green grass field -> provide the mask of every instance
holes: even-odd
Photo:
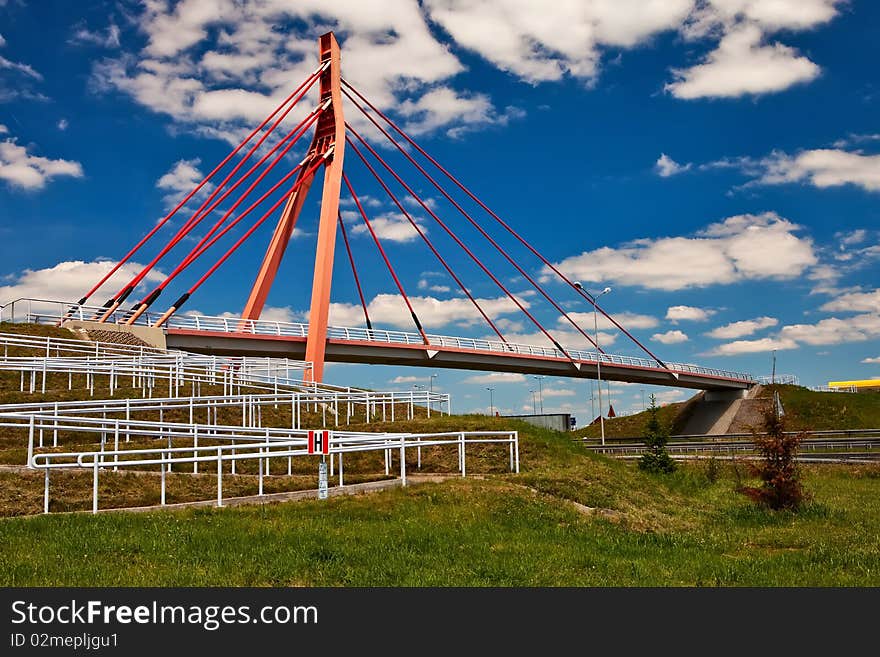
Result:
[[[803,469],[812,500],[801,513],[773,513],[759,509],[733,491],[737,477],[732,464],[722,465],[720,478],[712,484],[706,476],[706,464],[691,464],[669,477],[646,475],[630,464],[584,453],[566,437],[537,430],[523,431],[523,474],[447,480],[353,497],[216,510],[200,509],[139,513],[69,514],[0,519],[0,543],[3,547],[0,585],[189,586],[193,585],[530,586],[880,586],[880,468],[873,466],[813,466]],[[747,466],[741,462],[735,469],[747,478]]]
[[[0,518],[0,586],[244,586],[717,586],[880,586],[880,465],[814,465],[802,467],[810,501],[800,513],[763,511],[733,489],[752,477],[747,462],[722,462],[718,479],[710,481],[707,461],[686,463],[670,477],[644,474],[633,464],[589,453],[569,434],[556,433],[509,420],[482,416],[451,416],[391,424],[371,423],[368,428],[422,431],[516,429],[520,432],[521,475],[506,474],[506,455],[498,447],[468,448],[468,476],[357,496],[237,508],[170,510],[142,513],[64,514],[21,516],[41,509],[42,478],[18,471],[0,472],[0,512],[10,517]],[[794,426],[828,416],[872,424],[877,396],[827,395],[817,398],[794,390],[783,397]],[[102,505],[114,496],[126,503],[155,503],[155,475],[102,473]],[[53,480],[53,509],[89,509],[89,473],[68,473]],[[213,476],[176,473],[168,480],[172,500],[209,499],[213,493]],[[314,463],[302,462],[292,477],[267,478],[267,490],[313,487]],[[346,477],[351,483],[380,475],[379,458],[346,459]],[[455,452],[438,450],[424,455],[425,472],[454,471]],[[0,461],[21,463],[21,436],[0,436]],[[253,492],[253,476],[229,481],[229,494]],[[830,398],[836,411],[812,404]],[[414,455],[408,456],[408,471],[415,473]],[[621,419],[640,429],[638,417]]]

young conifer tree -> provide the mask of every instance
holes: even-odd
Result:
[[[656,473],[670,473],[676,470],[677,465],[668,453],[666,446],[669,434],[669,429],[660,423],[656,398],[652,393],[651,398],[651,405],[648,410],[648,418],[644,434],[647,450],[639,462],[639,468],[645,471]]]

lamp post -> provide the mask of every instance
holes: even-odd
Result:
[[[435,373],[434,373],[430,375],[429,385],[430,387],[429,392],[433,394],[433,380],[439,376]]]
[[[490,416],[494,416],[494,409],[493,394],[494,388],[490,387],[485,388],[490,392]]]
[[[536,391],[534,389],[530,389],[529,392],[531,393],[533,402],[533,414],[537,416],[537,404],[535,394]]]
[[[543,415],[543,400],[542,383],[543,375],[534,375],[533,378],[538,380],[539,392],[538,397],[540,404],[540,411]]]
[[[597,311],[596,300],[600,297],[611,292],[611,287],[606,287],[599,293],[595,295],[585,290],[579,282],[573,282],[574,286],[583,293],[588,296],[593,306],[594,322],[594,340],[596,348],[597,370],[599,412],[601,440],[601,444],[605,445],[604,419],[602,403],[601,376],[601,360],[597,322]]]

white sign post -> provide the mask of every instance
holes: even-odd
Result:
[[[328,495],[328,469],[326,461],[322,460],[319,464],[318,473],[318,499],[327,499]]]

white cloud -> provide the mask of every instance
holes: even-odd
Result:
[[[410,301],[423,326],[427,329],[443,327],[452,324],[467,326],[485,321],[468,298],[439,299],[427,296],[409,296]],[[379,294],[367,304],[369,314],[373,323],[377,325],[385,324],[408,330],[415,330],[412,318],[402,297],[396,294]],[[330,303],[330,323],[339,326],[356,326],[363,323],[363,308],[358,304]],[[481,298],[475,299],[492,320],[502,315],[521,312],[507,296],[498,298]],[[529,303],[521,301],[527,309]]]
[[[6,45],[6,41],[2,34],[0,34],[0,47],[2,47]]]
[[[589,81],[597,74],[602,46],[632,47],[663,31],[674,29],[684,20],[692,6],[692,0],[596,0],[590,3],[567,1],[554,3],[551,10],[543,3],[520,0],[497,0],[491,3],[475,0],[429,0],[426,4],[431,18],[444,28],[458,44],[476,52],[500,68],[531,82],[557,80],[566,74]]]
[[[488,124],[506,124],[512,118],[518,118],[523,115],[522,111],[510,107],[503,113],[498,113],[487,95],[483,94],[464,95],[447,86],[442,86],[431,90],[414,101],[409,99],[405,100],[397,109],[407,120],[405,128],[411,135],[419,135],[452,125],[456,125],[450,136],[458,136],[462,129],[461,123],[471,127]]]
[[[665,318],[675,323],[682,321],[707,321],[710,316],[714,315],[716,311],[697,307],[682,305],[668,307]]]
[[[799,182],[804,182],[819,188],[835,187],[849,184],[857,186],[869,191],[880,191],[880,155],[867,155],[857,152],[851,152],[835,149],[816,149],[803,151],[793,156],[782,153],[774,153],[758,163],[762,170],[760,177],[754,180],[750,184],[772,185]]]
[[[188,160],[184,159],[177,161],[173,167],[159,178],[156,183],[157,188],[167,192],[163,199],[167,208],[171,208],[179,202],[203,180],[205,176],[199,169],[200,158],[196,158]],[[196,196],[198,198],[210,193],[213,188],[213,184],[209,182],[204,185]]]
[[[43,76],[31,66],[23,63],[12,61],[4,57],[0,56],[0,69],[4,69],[11,70],[38,81],[42,80]]]
[[[669,177],[687,171],[692,167],[692,163],[680,164],[675,161],[664,153],[662,153],[655,164],[655,172],[661,177]]]
[[[795,49],[777,42],[772,44],[763,44],[763,32],[758,26],[746,24],[734,28],[723,37],[715,50],[708,54],[704,62],[687,69],[674,70],[676,81],[666,85],[666,89],[679,99],[691,99],[711,97],[736,97],[749,94],[762,94],[784,90],[795,84],[810,81],[819,75],[820,68],[807,58],[799,55]]]
[[[762,338],[753,340],[740,340],[718,346],[706,353],[706,355],[717,356],[735,356],[743,354],[770,352],[774,350],[781,350],[794,349],[799,346],[795,340],[790,338]]]
[[[846,312],[880,312],[880,289],[876,289],[870,292],[856,292],[845,294],[835,299],[824,304],[820,309],[829,312],[839,311]]]
[[[65,301],[76,301],[108,272],[113,268],[116,262],[105,260],[88,262],[80,261],[66,261],[47,268],[33,270],[28,269],[8,277],[8,284],[0,287],[0,303],[5,303],[18,298],[38,298]],[[115,292],[140,272],[144,265],[134,262],[128,262],[121,267],[104,285],[97,294],[111,291]],[[146,276],[139,290],[145,290],[147,285],[161,282],[165,277],[165,273],[153,268]]]
[[[567,258],[555,266],[574,280],[597,282],[613,281],[619,284],[673,291],[687,288],[731,283],[744,280],[790,279],[798,276],[817,261],[811,238],[797,236],[799,226],[770,211],[758,215],[744,214],[730,217],[719,223],[712,224],[693,237],[665,237],[640,239],[617,248],[604,247]],[[542,273],[544,279],[549,279],[552,273],[546,267]]]
[[[685,77],[672,85],[678,94],[694,93],[694,87],[730,86],[731,70],[746,80],[745,88],[764,88],[766,77],[805,77],[801,68],[818,67],[782,44],[762,45],[763,35],[777,29],[798,30],[824,23],[835,14],[833,3],[805,0],[811,9],[801,10],[782,0],[772,0],[773,9],[731,0],[562,0],[548,10],[546,4],[524,0],[386,0],[379,2],[314,0],[242,2],[238,0],[146,0],[134,21],[144,38],[144,46],[95,63],[92,76],[97,89],[123,91],[148,109],[167,114],[196,133],[235,141],[246,125],[262,117],[315,68],[315,35],[332,28],[341,40],[345,76],[381,109],[396,111],[412,132],[442,130],[452,137],[485,125],[502,124],[523,114],[515,107],[497,108],[487,94],[452,86],[464,66],[452,49],[456,47],[470,50],[494,65],[530,83],[559,80],[567,75],[587,85],[595,84],[604,54],[644,46],[661,33],[674,31],[718,40],[717,25],[725,26],[723,46],[704,63],[681,74]],[[79,25],[73,41],[115,48],[120,36],[113,23],[98,33]],[[731,64],[729,50],[748,55],[748,64],[761,64],[753,71]],[[733,41],[752,27],[759,32],[755,42],[737,47]],[[353,112],[346,112],[351,119],[365,125]]]
[[[638,329],[653,328],[657,326],[659,321],[656,317],[629,312],[612,313],[612,317],[622,326],[627,329]],[[592,329],[594,322],[593,311],[588,312],[569,312],[568,314],[574,322],[583,327]],[[601,330],[618,330],[616,326],[608,318],[597,312],[596,319],[596,325]],[[568,322],[561,316],[557,322],[562,325],[568,325]]]
[[[840,247],[842,251],[847,247],[862,243],[867,239],[868,233],[866,229],[854,229],[854,230],[842,232],[836,235],[840,240]]]
[[[550,397],[567,397],[576,396],[576,391],[569,389],[559,389],[546,387],[541,390],[541,396],[545,398]]]
[[[870,357],[862,360],[861,363],[870,364],[880,364],[880,357]]]
[[[405,243],[419,239],[418,233],[406,217],[399,213],[385,213],[369,220],[374,232],[380,241],[387,241]],[[350,231],[356,235],[369,235],[369,231],[365,223],[361,222],[354,226]],[[414,217],[414,221],[424,233],[428,232],[419,219]]]
[[[120,29],[116,24],[111,22],[105,31],[93,31],[88,29],[84,23],[79,24],[68,41],[68,43],[75,45],[92,45],[112,49],[120,47]]]
[[[64,131],[68,128],[69,124],[68,120],[64,118],[63,118],[58,121],[56,125],[57,129],[61,131]]]
[[[804,324],[790,325],[783,327],[780,333],[780,337],[811,345],[826,345],[862,341],[880,338],[880,313],[874,312],[852,316],[846,319],[841,319],[834,317],[824,319],[814,324]]]
[[[765,316],[750,320],[744,320],[733,322],[723,326],[718,327],[706,333],[707,336],[718,339],[733,339],[751,335],[756,332],[763,329],[778,325],[778,319]]]
[[[412,376],[397,376],[391,380],[391,383],[397,384],[404,383],[415,383],[419,382],[428,381],[430,377]]]
[[[595,346],[580,333],[574,330],[565,330],[556,329],[548,331],[564,348],[595,352]],[[543,332],[537,330],[531,333],[513,332],[504,333],[506,338],[511,343],[555,348],[555,346]],[[599,344],[605,350],[616,342],[619,332],[611,333],[599,332]],[[484,335],[483,338],[489,340],[497,340],[497,336],[489,335]],[[586,333],[592,338],[594,334],[590,331]]]
[[[465,378],[461,383],[470,384],[499,384],[520,383],[526,381],[526,375],[518,373],[495,372],[486,374],[475,375]]]
[[[675,344],[685,342],[689,340],[688,336],[683,332],[679,330],[670,330],[663,333],[656,333],[651,336],[652,340],[665,344]]]
[[[79,162],[61,159],[51,159],[29,153],[27,147],[18,145],[15,137],[8,137],[0,143],[0,179],[7,181],[11,186],[26,190],[36,190],[41,189],[54,178],[61,176],[79,178],[83,176],[82,166]],[[3,134],[9,133],[4,126]]]

